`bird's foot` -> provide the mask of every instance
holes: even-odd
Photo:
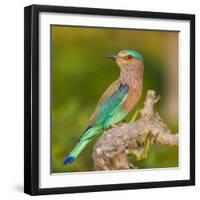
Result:
[[[111,127],[112,128],[122,127],[127,123],[122,122],[120,123],[116,125],[117,124],[112,124]]]
[[[113,124],[112,123],[111,128],[117,128],[118,126],[119,125]]]

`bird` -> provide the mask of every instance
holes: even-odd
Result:
[[[113,59],[117,64],[119,66],[120,72],[118,79],[113,82],[107,89],[102,96],[98,102],[95,110],[89,119],[86,128],[84,132],[80,138],[77,144],[71,152],[66,156],[64,160],[64,164],[70,164],[76,159],[86,146],[90,142],[94,136],[101,134],[103,131],[116,126],[123,121],[127,114],[131,112],[140,100],[142,93],[143,85],[143,81],[144,61],[142,55],[136,51],[130,50],[121,50],[118,54],[106,56],[109,58]]]

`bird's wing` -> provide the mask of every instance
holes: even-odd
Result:
[[[128,92],[128,86],[126,85],[122,85],[120,81],[118,80],[116,80],[116,81],[112,83],[104,93],[100,99],[93,114],[92,115],[89,120],[88,127],[90,127],[94,124],[99,124],[103,121],[110,115],[111,115],[116,108],[123,102]]]
[[[115,81],[105,90],[105,91],[99,100],[96,107],[97,107],[104,102],[113,95],[114,92],[117,91],[117,90],[119,87],[121,83],[119,79]]]

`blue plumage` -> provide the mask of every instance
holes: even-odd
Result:
[[[75,158],[72,156],[67,156],[64,161],[64,164],[71,164],[74,160]]]
[[[102,125],[105,127],[103,128],[107,128],[112,124],[108,124],[109,118],[112,118],[115,111],[119,108],[121,104],[124,100],[124,98],[126,98],[128,91],[129,88],[127,84],[120,84],[118,88],[111,96],[111,97],[106,100],[101,104],[99,106],[100,110],[98,116],[98,118],[96,120],[95,125]],[[105,125],[106,123],[106,127]]]

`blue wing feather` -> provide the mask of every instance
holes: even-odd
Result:
[[[101,104],[99,106],[99,110],[100,108],[99,114],[95,123],[95,125],[99,125],[105,122],[110,118],[117,109],[119,109],[119,107],[124,100],[127,95],[128,91],[129,88],[127,84],[120,84],[119,88],[113,93],[113,95]]]

